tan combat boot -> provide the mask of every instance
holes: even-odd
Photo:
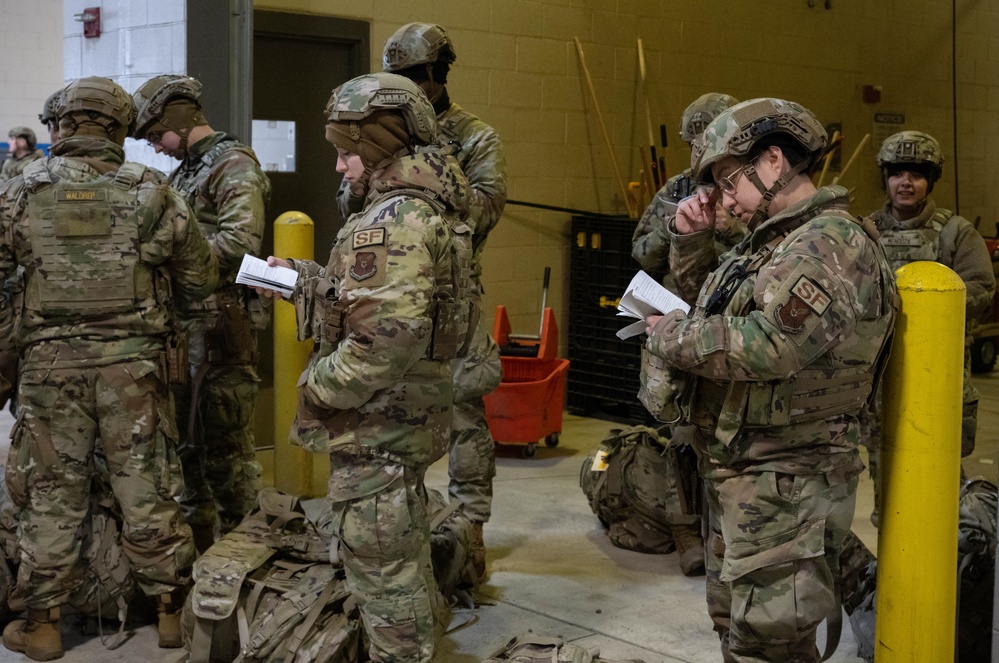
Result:
[[[6,648],[21,653],[36,661],[49,661],[63,657],[64,653],[61,642],[60,621],[60,609],[59,606],[47,609],[28,609],[26,620],[16,620],[7,625],[3,632],[3,641]]]
[[[191,525],[195,547],[199,555],[203,554],[215,543],[215,529],[214,525]]]
[[[157,604],[158,612],[158,647],[163,648],[179,648],[183,646],[183,642],[181,630],[181,613],[182,605],[176,601],[176,596],[179,592],[161,594],[158,598]]]
[[[704,560],[705,554],[699,524],[675,525],[671,526],[679,557],[679,562],[682,572],[687,576],[696,576],[704,574]]]
[[[481,580],[485,579],[486,569],[486,553],[483,536],[483,523],[477,521],[473,523],[473,535],[470,553],[475,570]]]

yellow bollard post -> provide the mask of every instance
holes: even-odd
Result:
[[[298,391],[297,382],[305,367],[313,342],[298,342],[295,310],[289,303],[278,301],[274,308],[274,482],[277,489],[297,495],[309,494],[312,469],[312,453],[290,443],[289,433],[296,412]],[[314,224],[310,217],[300,212],[290,211],[279,215],[274,224],[274,255],[283,258],[314,259]]]
[[[901,304],[883,393],[884,413],[881,465],[882,485],[881,523],[878,545],[877,606],[875,663],[950,663],[954,660],[962,384],[965,325],[965,284],[951,269],[934,262],[913,262],[895,271]]]

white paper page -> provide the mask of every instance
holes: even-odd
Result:
[[[298,275],[295,270],[280,266],[269,266],[266,261],[247,254],[243,259],[241,266],[236,278],[236,283],[244,284],[253,287],[259,287],[280,292],[285,296],[290,296],[294,290]]]
[[[645,332],[646,328],[646,321],[643,319],[630,324],[616,332],[616,335],[619,339],[624,340],[638,335]]]
[[[669,313],[674,310],[680,310],[685,313],[689,312],[689,305],[667,289],[643,271],[639,271],[633,278],[619,304],[619,309],[636,317],[644,318],[650,315]]]

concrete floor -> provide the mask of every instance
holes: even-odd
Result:
[[[475,610],[477,621],[446,636],[436,659],[439,663],[478,663],[512,637],[529,629],[544,636],[560,636],[581,645],[599,648],[602,655],[611,659],[637,658],[649,663],[708,663],[720,660],[718,644],[705,609],[703,579],[682,576],[674,554],[659,556],[630,552],[612,546],[577,485],[582,460],[616,423],[566,415],[559,448],[540,448],[534,460],[522,459],[519,447],[498,447],[493,520],[485,528],[490,576],[482,591],[489,603]],[[157,649],[155,627],[140,627],[120,649],[106,652],[97,637],[84,637],[76,624],[64,624],[65,663],[91,663],[95,661],[155,661],[178,663],[186,658],[182,652]],[[976,452],[964,462],[967,473],[996,481],[999,441],[999,373],[974,379],[982,394]],[[869,546],[876,547],[877,534],[868,519],[872,504],[871,482],[864,476],[859,491],[855,530]],[[831,660],[837,663],[860,662],[847,620],[839,649]],[[428,473],[428,486],[444,490],[447,483],[446,465],[438,463]],[[0,663],[29,660],[0,647]],[[11,421],[0,418],[0,438],[5,440]],[[462,624],[469,615],[458,613],[453,624]]]

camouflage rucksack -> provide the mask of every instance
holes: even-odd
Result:
[[[431,556],[434,574],[442,594],[452,605],[460,604],[470,608],[474,607],[472,593],[478,587],[480,580],[475,570],[471,554],[472,536],[472,523],[461,507],[461,503],[457,500],[447,503],[444,497],[439,491],[428,489],[428,512],[430,520],[431,538]]]
[[[356,663],[364,650],[356,603],[345,586],[343,571],[329,563],[329,540],[306,516],[299,499],[268,487],[260,492],[257,505],[236,528],[211,547],[194,565],[194,586],[185,605],[181,623],[191,663],[243,662],[294,663]]]
[[[641,552],[667,554],[675,550],[670,525],[696,523],[700,517],[686,514],[680,503],[689,492],[678,487],[678,455],[686,452],[674,447],[654,429],[642,425],[628,429],[611,431],[611,435],[600,443],[596,451],[585,459],[580,470],[580,485],[593,511],[608,530],[608,536],[616,546]]]
[[[565,641],[558,637],[552,638],[536,635],[530,632],[512,639],[482,663],[645,663],[640,659],[612,660],[599,657],[599,649],[582,647]]]

